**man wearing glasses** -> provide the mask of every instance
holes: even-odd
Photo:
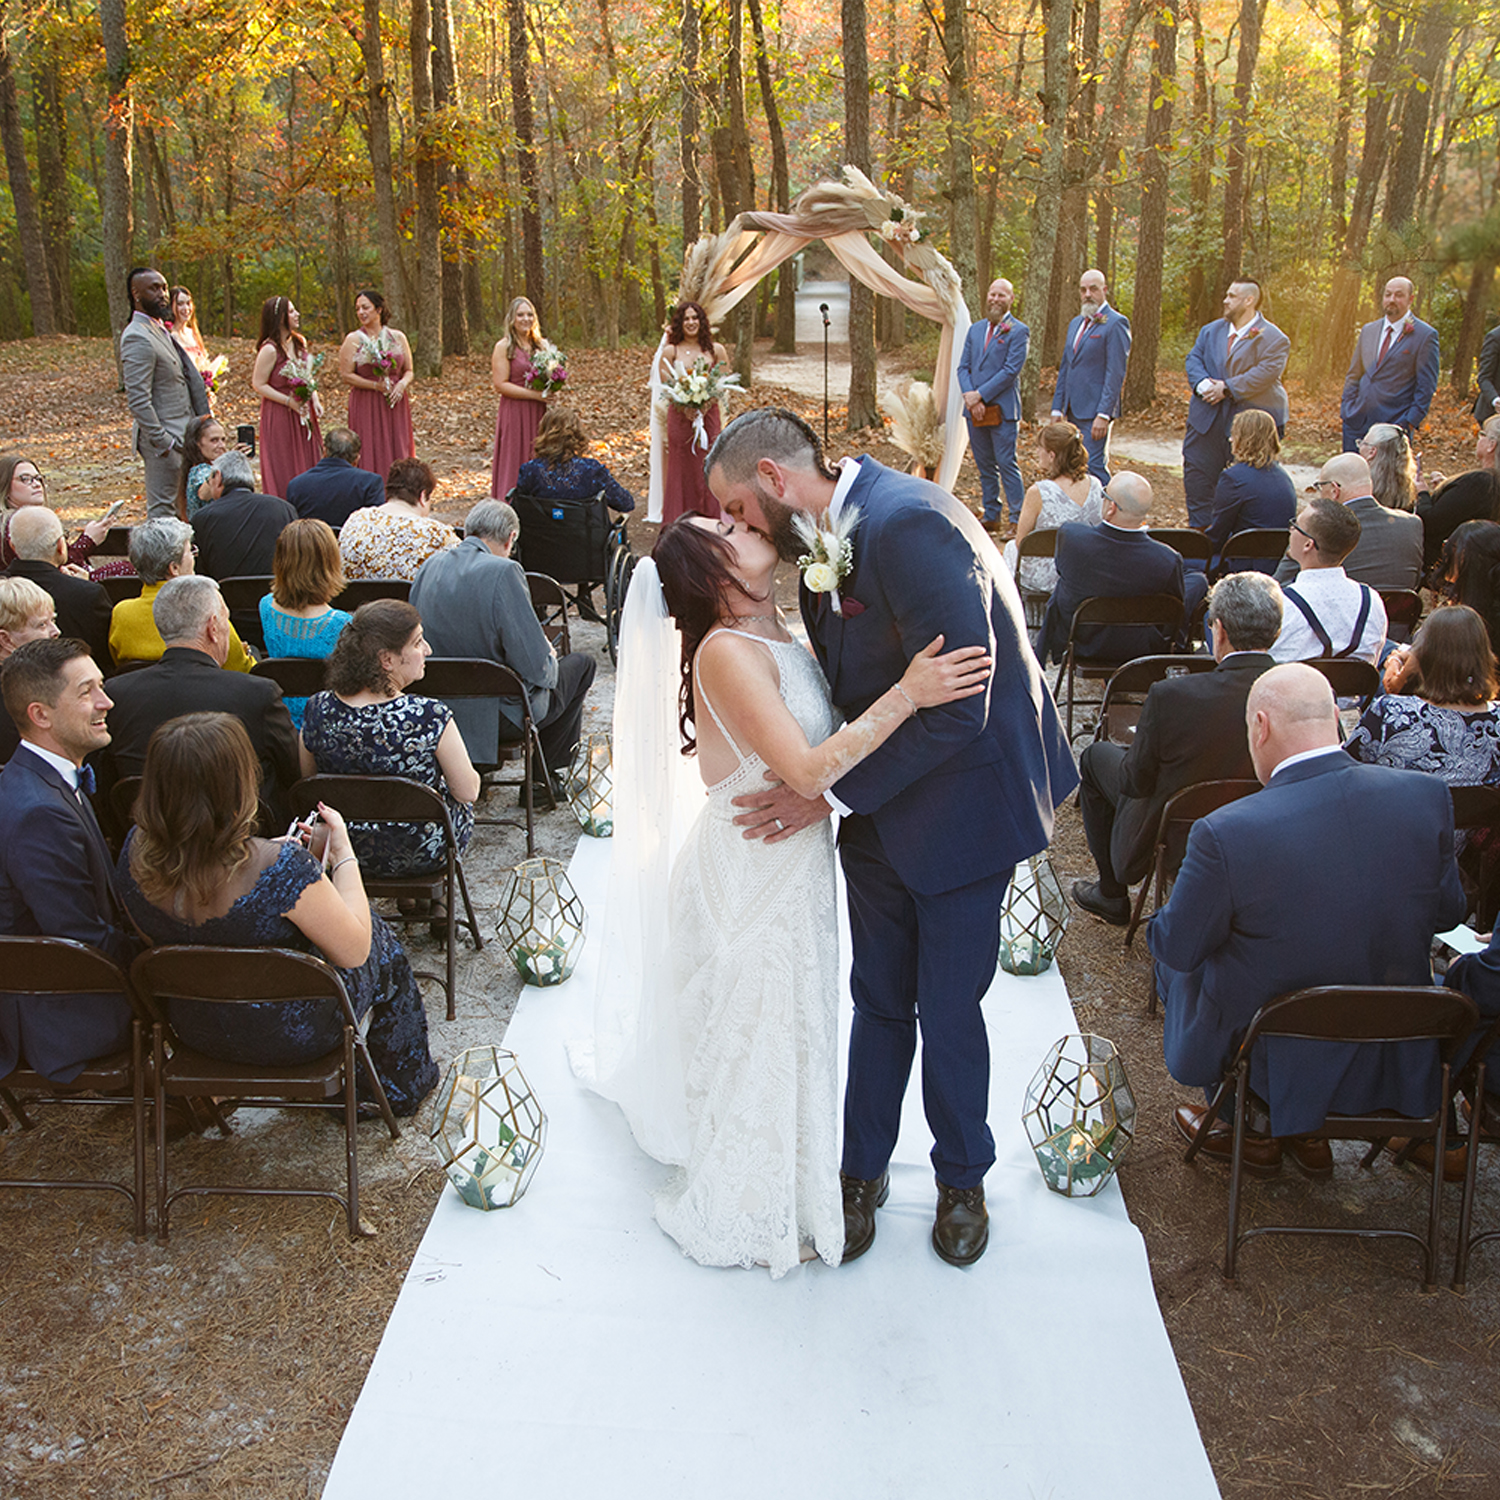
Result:
[[[1270,654],[1279,663],[1325,658],[1357,658],[1376,664],[1387,634],[1387,614],[1377,590],[1348,576],[1342,564],[1360,540],[1360,522],[1348,507],[1322,493],[1310,501],[1291,525],[1287,556],[1298,568],[1294,582],[1283,586],[1283,624]]]
[[[1357,453],[1343,453],[1325,462],[1313,490],[1320,496],[1343,505],[1360,523],[1359,543],[1344,562],[1348,576],[1379,590],[1417,589],[1421,579],[1424,535],[1421,518],[1385,507],[1374,498],[1369,467],[1365,459]],[[1285,561],[1276,570],[1276,580],[1284,585],[1296,577],[1291,560]]]

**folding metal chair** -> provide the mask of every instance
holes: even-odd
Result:
[[[1404,589],[1386,590],[1377,590],[1385,607],[1388,625],[1387,634],[1388,639],[1399,642],[1410,642],[1422,617],[1423,603],[1421,594],[1417,591]]]
[[[352,613],[362,604],[381,599],[408,600],[411,586],[410,580],[395,578],[366,578],[347,581],[342,592],[331,601],[333,607]]]
[[[252,668],[252,675],[268,678],[276,682],[284,698],[310,698],[325,687],[327,660],[316,658],[286,657],[269,657],[256,662]]]
[[[1370,663],[1359,659],[1358,658],[1314,658],[1307,660],[1305,664],[1317,670],[1328,679],[1336,699],[1354,698],[1359,700],[1358,709],[1362,714],[1369,706],[1380,687],[1380,674],[1376,667]]]
[[[1066,680],[1066,722],[1068,738],[1072,740],[1076,679],[1106,680],[1124,663],[1120,659],[1085,655],[1079,651],[1077,643],[1080,630],[1103,626],[1118,627],[1153,627],[1168,640],[1180,629],[1183,619],[1183,601],[1181,597],[1165,593],[1122,597],[1092,597],[1081,602],[1074,612],[1070,625],[1065,655],[1054,686],[1054,696],[1059,695]]]
[[[567,613],[568,599],[560,584],[548,575],[535,572],[526,572],[526,577],[532,605],[545,634],[559,655],[567,654],[571,649],[571,639]]]
[[[1057,528],[1033,529],[1017,546],[1017,582],[1021,595],[1028,629],[1035,630],[1042,625],[1051,591],[1028,588],[1023,581],[1024,573],[1020,565],[1027,558],[1041,558],[1052,559],[1055,555]]]
[[[1213,557],[1213,544],[1205,532],[1196,528],[1152,528],[1147,529],[1147,534],[1153,539],[1171,547],[1187,562],[1200,562],[1206,570]]]
[[[1218,664],[1212,656],[1164,654],[1137,658],[1118,668],[1107,682],[1094,738],[1128,747],[1133,741],[1136,727],[1149,689],[1166,678],[1214,670]]]
[[[1225,543],[1221,551],[1218,565],[1212,570],[1215,580],[1228,574],[1245,570],[1240,564],[1248,562],[1263,562],[1271,565],[1271,569],[1285,556],[1290,534],[1288,528],[1253,528],[1233,534]]]

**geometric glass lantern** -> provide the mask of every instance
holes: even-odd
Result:
[[[581,737],[569,769],[567,784],[570,805],[584,834],[598,838],[612,837],[612,754],[610,733],[596,732]]]
[[[1068,924],[1070,908],[1057,877],[1046,855],[1042,852],[1017,865],[1001,911],[999,966],[1012,974],[1027,976],[1039,974],[1050,966]]]
[[[437,1150],[442,1167],[465,1203],[484,1210],[513,1206],[525,1192],[544,1149],[546,1119],[513,1054],[490,1045],[462,1051],[452,1064],[437,1093],[430,1138]]]
[[[1114,1173],[1133,1140],[1136,1106],[1124,1065],[1113,1044],[1102,1037],[1088,1034],[1065,1036],[1055,1043],[1028,1088],[1022,1120],[1046,1184],[1062,1195],[1083,1197],[1095,1195]]]
[[[498,930],[512,961],[525,983],[544,987],[560,983],[571,975],[584,942],[586,915],[583,904],[568,879],[563,864],[550,858],[533,858],[521,862],[511,869],[503,895]]]

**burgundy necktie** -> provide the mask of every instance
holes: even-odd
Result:
[[[987,352],[996,330],[996,325],[992,323],[989,325],[985,340],[984,351]]]
[[[1072,351],[1076,352],[1088,330],[1089,324],[1089,319],[1085,316],[1081,322],[1080,328],[1072,347]]]
[[[1238,335],[1238,330],[1231,328],[1228,336],[1227,355],[1231,355]]]
[[[1376,365],[1377,369],[1385,357],[1389,347],[1392,335],[1391,327],[1388,323],[1385,328],[1385,333],[1377,356]]]

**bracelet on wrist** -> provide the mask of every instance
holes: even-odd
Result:
[[[350,863],[357,863],[357,858],[353,853],[333,863],[328,872],[330,880],[343,865]]]
[[[911,716],[914,717],[918,712],[918,706],[900,682],[894,685],[895,689],[907,703],[911,709]]]

